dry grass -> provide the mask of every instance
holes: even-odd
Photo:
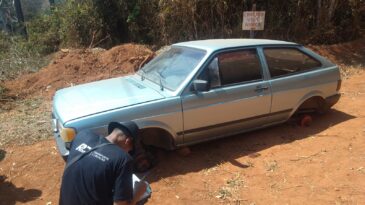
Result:
[[[244,182],[240,174],[241,173],[235,173],[230,179],[226,180],[226,184],[218,189],[217,194],[215,197],[230,204],[233,202],[234,203],[241,201],[240,194],[239,190],[243,187],[244,187]]]
[[[13,79],[20,75],[20,74],[27,73],[35,72],[49,63],[49,58],[51,57],[43,57],[38,54],[22,51],[17,50],[13,49],[8,52],[9,53],[3,54],[0,53],[0,82],[3,81],[10,79]]]
[[[4,97],[6,90],[0,83],[0,98],[1,100],[3,95]]]
[[[16,36],[9,36],[5,34],[0,31],[0,82],[15,78],[21,74],[26,73],[35,72],[49,63],[51,56],[46,56],[42,55],[32,46],[24,39],[20,37]]]
[[[346,79],[352,76],[352,75],[356,75],[364,71],[365,71],[365,66],[360,64],[358,65],[353,66],[343,65],[339,65],[340,69],[341,75],[342,78]]]
[[[265,166],[267,171],[272,172],[276,171],[278,167],[278,165],[277,161],[273,160],[275,161],[271,161],[265,162]]]
[[[30,99],[20,100],[12,102],[8,102],[4,104],[0,107],[0,147],[11,144],[21,145],[32,144],[38,141],[50,138],[52,136],[51,129],[50,119],[51,107],[51,103],[48,101],[46,101],[42,98],[34,98]]]

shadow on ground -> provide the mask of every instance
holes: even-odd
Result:
[[[18,202],[25,203],[36,199],[40,196],[42,192],[40,190],[34,189],[25,189],[22,187],[17,187],[12,183],[6,180],[7,178],[6,176],[0,175],[0,205],[13,205],[17,203]]]
[[[6,151],[1,149],[0,150],[0,161],[1,161],[5,158],[6,154]]]
[[[211,168],[225,162],[230,162],[231,164],[241,168],[247,168],[248,166],[243,164],[235,159],[245,156],[256,157],[260,156],[259,151],[267,149],[276,145],[290,143],[297,140],[301,140],[310,136],[317,134],[330,127],[354,118],[356,117],[337,110],[332,110],[324,115],[313,116],[313,124],[309,127],[304,127],[304,128],[297,126],[295,122],[290,121],[284,124],[268,128],[217,140],[200,144],[190,147],[192,152],[191,154],[186,157],[179,156],[176,152],[168,152],[163,154],[156,167],[152,169],[148,175],[146,180],[151,183],[167,177],[178,175],[181,175],[192,172],[198,172],[202,170]]]

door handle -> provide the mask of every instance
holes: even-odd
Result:
[[[255,92],[261,92],[269,89],[269,87],[268,86],[264,86],[260,85],[256,87]]]

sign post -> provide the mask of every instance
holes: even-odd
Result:
[[[254,38],[254,31],[252,28],[250,31],[250,38]],[[256,4],[255,2],[252,6],[252,11],[256,11]]]
[[[257,30],[264,30],[265,15],[265,11],[255,11],[256,9],[256,4],[254,4],[253,7],[253,11],[244,11],[243,13],[243,17],[242,30],[250,30],[250,38],[254,38],[254,31]]]

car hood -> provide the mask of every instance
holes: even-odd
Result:
[[[147,102],[164,98],[162,95],[155,90],[148,87],[130,76],[116,78],[89,83],[63,89],[57,91],[54,98],[53,107],[55,113],[61,120],[64,123],[71,120],[90,115],[110,110]]]

